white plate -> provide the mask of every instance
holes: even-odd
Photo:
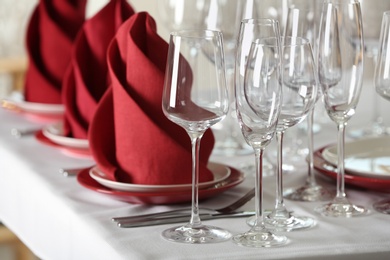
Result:
[[[375,138],[364,139],[345,143],[345,168],[348,173],[358,175],[386,179],[390,179],[390,137],[381,137]],[[323,150],[322,154],[325,160],[337,166],[337,146],[333,145]]]
[[[89,148],[89,144],[87,139],[80,139],[64,136],[63,129],[63,123],[61,122],[57,122],[59,123],[52,124],[45,126],[42,130],[43,135],[53,142],[60,145],[65,146],[76,148],[87,149]]]
[[[33,113],[48,114],[56,115],[57,114],[63,114],[65,110],[64,105],[60,104],[49,104],[41,103],[29,102],[21,100],[6,99],[2,99],[2,106],[6,108],[24,111],[25,112]]]
[[[91,168],[89,172],[90,176],[99,183],[104,186],[115,190],[135,192],[153,192],[178,191],[187,190],[191,189],[191,184],[164,185],[145,185],[125,183],[113,181],[109,179],[107,175],[103,172],[96,166]],[[209,187],[228,178],[230,176],[231,172],[230,168],[221,164],[209,162],[208,167],[212,172],[214,177],[212,181],[207,182],[203,182],[199,184],[199,188],[202,189]]]

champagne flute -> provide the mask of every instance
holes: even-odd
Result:
[[[375,87],[378,94],[386,100],[390,101],[390,38],[390,10],[383,13],[381,29],[379,42],[379,46],[377,62],[375,67],[374,82]],[[384,199],[386,200],[381,200],[373,204],[373,206],[376,211],[387,214],[390,214],[390,199]]]
[[[267,225],[278,231],[290,231],[309,228],[315,225],[316,221],[310,217],[302,216],[295,216],[286,208],[283,198],[283,168],[282,170],[283,140],[284,134],[286,130],[304,120],[307,115],[314,105],[317,97],[318,86],[317,81],[316,68],[312,51],[309,41],[300,37],[281,37],[282,59],[282,73],[283,99],[279,119],[276,130],[277,146],[277,173],[276,178],[277,182],[276,199],[275,209],[266,217]]]
[[[246,141],[253,149],[255,153],[256,169],[256,176],[255,185],[256,195],[255,199],[256,217],[253,227],[248,231],[234,236],[232,241],[239,245],[251,247],[269,247],[278,246],[286,244],[288,240],[285,236],[280,236],[273,233],[265,227],[263,217],[263,205],[262,178],[263,154],[265,149],[273,138],[276,128],[282,98],[280,66],[280,48],[278,38],[267,39],[269,40],[258,40],[251,45],[244,77],[244,84],[237,84],[235,89],[237,118],[239,122],[242,133]],[[278,30],[277,21],[269,20],[269,25]]]
[[[259,18],[263,15],[266,17],[272,17],[272,13],[276,13],[276,9],[271,8],[272,6],[268,8],[264,5],[260,7],[261,2],[257,0],[245,0],[244,4],[240,10],[243,18],[241,22],[237,41],[235,63],[235,86],[244,84],[244,75],[246,67],[246,62],[248,58],[251,43],[260,37],[259,33],[261,32],[261,37],[279,37],[280,34],[279,23],[276,36],[274,28],[270,25],[274,23],[269,19],[277,20],[273,18]],[[265,156],[263,163],[263,176],[269,176],[274,174],[274,170],[272,165]],[[245,162],[240,167],[244,172],[253,173],[256,171],[256,166],[251,162]],[[267,10],[271,10],[269,14]]]
[[[316,2],[308,2],[305,0],[301,0],[289,8],[284,36],[303,37],[309,40],[313,53],[316,53],[316,36],[317,32],[316,13]],[[300,201],[320,201],[332,199],[332,194],[325,188],[317,183],[314,174],[314,160],[313,155],[314,149],[313,126],[315,105],[309,112],[307,119],[308,153],[308,175],[304,185],[296,189],[290,189],[285,192],[284,193],[285,198]],[[322,94],[319,90],[316,100],[317,101]],[[302,1],[306,1],[303,4]]]
[[[203,20],[207,29],[216,30],[223,32],[226,70],[227,83],[229,98],[229,110],[228,114],[224,120],[214,125],[212,129],[215,135],[216,141],[213,153],[217,155],[222,155],[229,156],[250,154],[252,151],[251,147],[246,144],[244,139],[241,134],[236,116],[234,97],[234,71],[235,57],[236,41],[242,15],[241,11],[244,4],[244,0],[229,1],[223,0],[209,0],[208,8],[204,10],[204,15]]]
[[[337,193],[334,199],[330,203],[317,207],[315,210],[322,215],[336,217],[351,217],[367,213],[367,209],[363,207],[352,204],[347,198],[345,191],[344,174],[344,159],[345,129],[348,121],[355,114],[355,110],[358,103],[362,85],[363,65],[364,50],[362,21],[360,4],[357,0],[345,1],[337,1],[326,0],[323,5],[319,37],[318,66],[318,70],[319,78],[322,89],[325,108],[331,120],[336,123],[338,131],[337,154],[338,152],[337,175]]]
[[[205,22],[207,29],[216,29],[221,31],[224,35],[225,49],[225,57],[227,70],[228,88],[230,99],[230,110],[226,119],[212,127],[216,137],[216,144],[213,152],[217,155],[225,155],[229,156],[236,155],[245,155],[253,152],[251,147],[246,144],[244,139],[240,133],[239,125],[238,125],[235,111],[234,92],[234,74],[235,54],[237,46],[237,36],[239,32],[239,27],[240,23],[243,19],[258,18],[277,18],[279,4],[272,0],[237,0],[233,1],[219,0],[209,0],[209,7],[205,12]],[[272,175],[272,166],[269,162],[265,161],[267,168],[267,175]],[[244,164],[242,168],[247,172],[253,171],[254,166]]]
[[[236,91],[243,88],[245,80],[245,74],[247,67],[247,62],[249,58],[249,54],[252,42],[253,42],[261,38],[279,38],[280,34],[279,23],[275,23],[275,19],[259,18],[250,18],[248,19],[243,19],[240,27],[239,34],[237,42],[237,47],[235,69],[235,85]],[[253,226],[257,219],[257,217],[255,216],[248,219],[247,222],[250,226]],[[249,5],[245,8],[247,9],[247,14],[258,9],[253,5]],[[258,168],[255,164],[254,169],[257,173]],[[254,2],[248,1],[249,4]],[[265,175],[262,170],[262,175]]]
[[[222,36],[222,32],[207,30],[188,30],[170,33],[170,39],[162,102],[163,111],[167,118],[184,128],[190,137],[192,146],[192,204],[191,217],[188,224],[167,229],[162,234],[164,238],[170,241],[195,244],[220,242],[230,239],[231,235],[229,231],[216,227],[202,224],[199,214],[198,198],[199,174],[199,152],[201,139],[206,130],[226,116],[228,109],[228,99],[226,85],[225,69]],[[213,61],[208,60],[205,56],[205,52],[213,56]]]
[[[157,5],[159,17],[163,23],[164,27],[170,31],[176,31],[186,29],[199,29],[203,27],[202,14],[207,7],[207,0],[190,0],[192,1],[184,0],[157,0]]]
[[[379,48],[379,42],[382,16],[378,14],[385,10],[390,10],[390,1],[376,0],[360,0],[362,16],[363,28],[370,28],[364,30],[363,37],[364,35],[364,45],[365,57],[373,62],[374,65],[377,61],[377,57]],[[358,125],[350,128],[347,134],[353,138],[377,137],[390,135],[390,127],[384,123],[384,119],[380,113],[381,104],[381,100],[379,100],[379,95],[373,94],[372,116],[369,122],[364,125]],[[367,86],[362,87],[372,87],[368,83]]]

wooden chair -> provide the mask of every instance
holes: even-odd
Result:
[[[5,246],[6,246],[10,249],[11,249],[15,257],[15,260],[36,260],[39,258],[36,258],[32,252],[20,241],[18,237],[14,234],[6,227],[0,223],[0,245]]]
[[[2,73],[10,75],[12,79],[12,90],[17,90],[21,91],[23,89],[24,83],[25,74],[27,67],[27,58],[25,57],[13,57],[11,58],[0,58],[0,73]]]

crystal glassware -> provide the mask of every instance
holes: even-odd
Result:
[[[273,138],[275,132],[281,104],[282,94],[280,66],[280,53],[279,38],[276,37],[263,40],[261,38],[252,43],[247,60],[243,84],[235,84],[236,110],[238,119],[242,133],[247,143],[253,148],[255,155],[256,169],[255,188],[256,192],[255,201],[255,206],[256,212],[254,224],[249,231],[234,236],[232,241],[239,245],[251,247],[269,247],[278,246],[286,244],[288,240],[285,236],[277,235],[273,233],[265,227],[263,217],[263,188],[262,184],[263,170],[263,154],[265,149]],[[258,33],[256,37],[262,37],[262,32],[269,37],[269,30],[273,31],[276,36],[279,32],[278,22],[274,20],[265,19],[261,22],[257,22]],[[245,21],[240,27],[245,29]]]
[[[309,40],[299,37],[281,37],[282,61],[282,85],[283,99],[279,119],[276,130],[277,146],[276,202],[275,207],[271,213],[266,218],[267,227],[272,228],[278,231],[290,231],[309,228],[315,225],[316,221],[312,218],[304,216],[295,216],[285,207],[283,196],[283,171],[282,167],[283,163],[283,137],[286,130],[304,120],[310,110],[312,110],[316,100],[318,88],[315,62]]]
[[[171,33],[170,38],[162,102],[163,111],[167,118],[185,129],[191,139],[192,149],[192,204],[191,217],[188,224],[167,229],[162,234],[165,239],[176,242],[196,244],[220,242],[230,239],[231,235],[229,231],[216,227],[202,224],[198,209],[199,159],[200,142],[203,135],[210,127],[220,121],[226,116],[228,109],[228,98],[226,84],[222,32],[207,30],[185,30]],[[206,52],[209,57],[213,56],[213,62],[204,56]]]
[[[207,29],[218,30],[223,32],[227,83],[229,98],[229,112],[224,120],[214,125],[212,129],[215,135],[216,141],[213,153],[217,155],[231,156],[240,155],[246,155],[252,153],[252,149],[246,143],[240,132],[239,126],[236,117],[234,95],[234,71],[236,44],[237,37],[241,20],[242,20],[242,9],[244,6],[246,0],[233,1],[219,0],[208,0],[208,6],[204,11],[202,20]]]
[[[368,29],[364,29],[363,33],[364,41],[364,49],[366,60],[374,64],[377,62],[378,54],[382,15],[377,15],[386,10],[390,10],[390,1],[376,0],[360,0],[361,9],[363,20],[363,27]],[[369,122],[364,124],[351,127],[347,133],[347,135],[355,139],[371,137],[377,137],[390,135],[390,127],[384,123],[384,119],[380,112],[381,108],[381,101],[378,95],[374,94],[372,102],[372,116]],[[371,84],[367,84],[362,87],[371,89]],[[366,76],[373,76],[373,74],[369,75]]]
[[[378,56],[376,66],[375,65],[374,83],[377,93],[386,100],[390,101],[390,11],[383,12],[381,30],[380,34]],[[373,207],[376,211],[387,214],[390,214],[390,199],[385,199],[374,203]]]
[[[316,212],[326,216],[339,217],[351,217],[367,213],[367,209],[363,207],[352,204],[348,199],[345,192],[344,169],[344,156],[345,130],[347,123],[355,113],[356,107],[358,103],[362,85],[364,48],[361,10],[359,2],[354,0],[350,1],[334,1],[326,0],[323,5],[319,37],[318,64],[318,69],[320,84],[322,89],[325,108],[331,120],[335,122],[338,130],[337,147],[338,160],[337,167],[337,193],[335,197],[331,202],[316,208]]]
[[[268,25],[271,19],[267,18],[259,18],[262,9],[259,6],[260,2],[253,0],[246,0],[244,5],[241,10],[242,14],[242,17],[249,17],[242,20],[239,31],[237,40],[235,63],[235,71],[234,76],[235,82],[235,86],[242,86],[244,83],[244,75],[246,68],[251,43],[260,37],[259,34],[261,31],[262,37],[275,37],[275,33],[272,27]],[[263,176],[269,176],[274,174],[274,169],[270,162],[264,156],[263,165]],[[241,169],[247,173],[252,173],[256,172],[256,166],[251,162],[246,162],[242,165]],[[265,23],[268,26],[264,26]]]
[[[207,2],[204,0],[190,0],[192,1],[184,0],[158,0],[157,3],[157,8],[159,17],[162,23],[164,28],[168,30],[169,32],[174,31],[193,29],[199,29],[203,28],[202,14],[207,6]]]
[[[314,148],[314,138],[313,127],[315,106],[309,111],[307,118],[307,127],[305,133],[306,138],[308,139],[307,151],[307,161],[308,165],[307,172],[307,176],[305,184],[298,188],[294,189],[289,189],[284,192],[284,197],[288,199],[300,201],[319,201],[330,200],[332,197],[332,193],[322,186],[316,183],[313,158]],[[318,25],[317,21],[316,2],[314,1],[298,0],[300,1],[295,0],[293,5],[289,8],[284,34],[284,36],[301,37],[306,38],[309,42],[313,52],[315,55]],[[321,93],[319,90],[316,100],[320,99]],[[292,151],[299,151],[298,147],[293,147]],[[288,155],[284,155],[284,157],[295,157],[289,153]],[[298,139],[303,137],[298,135],[293,138]],[[305,160],[301,156],[294,156],[299,158],[301,160]],[[297,133],[303,132],[302,130]]]

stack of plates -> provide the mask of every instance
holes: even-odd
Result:
[[[127,202],[139,204],[172,204],[192,201],[192,197],[191,184],[163,185],[144,185],[118,182],[110,179],[100,168],[96,166],[78,173],[78,180],[80,184],[87,188],[110,196],[115,199]],[[214,180],[207,182],[203,182],[199,184],[199,198],[203,199],[211,197],[223,192],[241,183],[244,179],[243,174],[237,170],[231,167],[216,163],[209,163],[208,167],[212,172],[214,176]],[[190,173],[182,173],[185,174],[192,174]]]
[[[89,148],[89,143],[87,139],[80,139],[64,136],[63,124],[62,122],[58,122],[52,124],[46,125],[41,131],[36,134],[36,138],[41,142],[48,145],[53,146],[62,150],[65,154],[70,155],[76,157],[82,157],[91,158],[91,154]]]
[[[4,108],[18,112],[20,112],[31,118],[35,121],[48,121],[59,120],[63,118],[64,113],[65,109],[62,104],[49,104],[29,102],[15,98],[6,98],[1,100],[1,104]]]

